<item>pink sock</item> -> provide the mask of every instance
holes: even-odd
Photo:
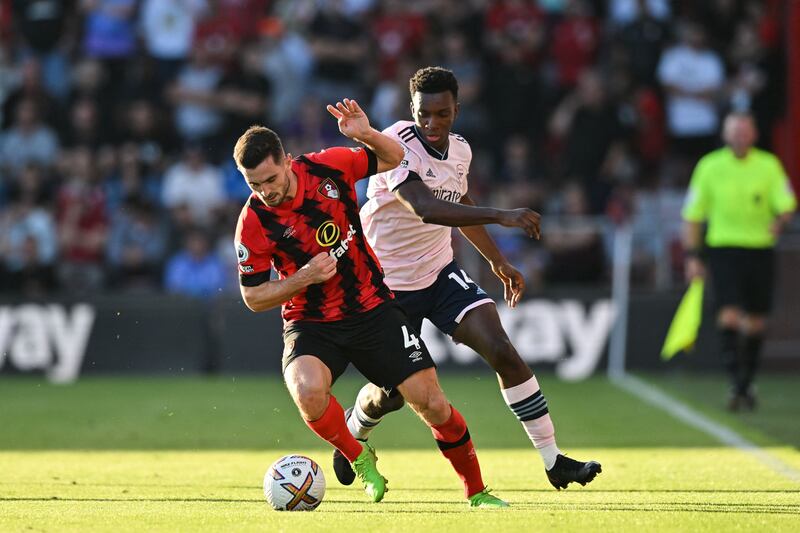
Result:
[[[554,426],[550,416],[546,400],[541,391],[536,377],[532,376],[529,380],[521,384],[501,390],[504,400],[520,421],[533,444],[541,454],[545,464],[545,468],[549,470],[555,462],[557,456],[561,452],[557,449]]]

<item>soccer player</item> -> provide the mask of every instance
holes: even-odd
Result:
[[[732,411],[755,408],[757,400],[753,385],[758,364],[774,288],[774,248],[778,237],[789,222],[797,203],[785,172],[778,158],[767,152],[753,147],[757,134],[755,123],[749,114],[739,112],[728,114],[723,124],[723,137],[727,146],[711,152],[700,159],[693,173],[683,211],[687,279],[705,276],[705,260],[709,267],[717,311],[717,326],[721,342],[721,352],[729,373],[731,386],[728,407]],[[702,226],[706,221],[707,230],[703,249]]]
[[[483,482],[477,457],[465,422],[457,410],[450,405],[440,387],[430,354],[383,281],[383,272],[366,239],[359,216],[354,184],[358,180],[395,167],[404,157],[401,145],[371,127],[366,115],[354,100],[346,99],[327,109],[337,120],[341,133],[365,146],[357,148],[331,148],[297,157],[285,154],[279,137],[271,129],[253,125],[236,141],[233,157],[253,192],[241,212],[236,231],[241,291],[246,306],[257,313],[282,304],[284,350],[282,364],[285,383],[306,424],[339,451],[362,481],[369,498],[376,503],[383,498],[387,480],[377,471],[374,449],[356,440],[347,430],[343,410],[331,392],[331,386],[351,362],[370,381],[402,395],[432,431],[440,449],[461,478],[471,507],[505,507],[509,504],[490,494]],[[279,279],[270,281],[270,269],[278,272]]]
[[[528,236],[540,238],[540,215],[528,209],[507,210],[476,206],[468,192],[467,177],[471,160],[471,150],[468,141],[450,131],[458,112],[458,84],[453,72],[439,67],[427,67],[417,71],[410,81],[412,121],[399,121],[385,130],[385,134],[402,142],[405,154],[399,167],[377,174],[370,179],[366,202],[360,212],[367,239],[384,268],[386,282],[407,314],[415,330],[419,331],[425,317],[456,341],[472,348],[484,358],[498,376],[502,396],[541,455],[549,481],[557,489],[566,488],[570,482],[589,483],[602,470],[598,462],[582,462],[563,456],[556,444],[555,433],[546,400],[532,371],[520,357],[502,327],[494,302],[454,261],[451,243],[451,227],[457,227],[484,257],[503,283],[505,302],[513,309],[524,291],[524,278],[503,256],[483,225],[492,224],[521,228]],[[394,392],[387,394],[375,384],[369,383],[360,390],[353,408],[347,411],[348,428],[355,437],[364,442],[383,416],[402,407],[404,398]],[[334,469],[341,484],[352,484],[354,475],[345,459],[334,452]]]

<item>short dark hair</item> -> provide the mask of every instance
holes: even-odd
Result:
[[[233,157],[237,165],[246,169],[254,169],[269,156],[272,156],[276,163],[280,163],[284,156],[284,150],[279,136],[272,130],[266,127],[257,125],[253,125],[242,134],[237,141],[233,151]]]
[[[417,70],[410,80],[409,85],[410,94],[413,98],[415,92],[430,94],[450,91],[456,100],[458,96],[458,85],[457,80],[452,71],[441,67],[427,67]]]

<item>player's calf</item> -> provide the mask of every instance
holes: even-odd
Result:
[[[485,490],[478,459],[465,421],[461,415],[448,401],[439,385],[435,370],[431,368],[416,373],[397,387],[409,405],[429,426],[441,452],[449,461],[464,485],[465,496],[469,498]]]

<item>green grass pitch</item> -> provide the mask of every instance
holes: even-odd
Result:
[[[574,457],[601,460],[604,472],[590,485],[557,492],[547,483],[538,455],[533,452],[521,428],[503,403],[494,380],[487,374],[442,376],[444,390],[466,418],[481,461],[485,481],[513,507],[499,511],[471,511],[466,507],[459,481],[435,447],[428,430],[406,409],[387,418],[371,439],[378,452],[380,469],[389,480],[390,490],[382,504],[369,504],[359,487],[339,487],[330,465],[330,451],[300,420],[282,384],[275,377],[142,379],[126,378],[84,378],[74,386],[54,386],[33,378],[0,379],[0,531],[438,531],[800,531],[800,485],[767,467],[750,454],[724,446],[599,378],[568,385],[546,375],[539,377],[554,418],[560,447]],[[646,379],[755,442],[796,470],[800,470],[799,389],[791,377],[772,377],[761,380],[763,406],[759,414],[730,415],[721,410],[725,384],[718,377],[656,377]],[[278,513],[264,502],[261,485],[266,466],[284,453],[304,453],[321,463],[329,485],[323,504],[313,513]],[[350,404],[361,380],[347,375],[334,388],[342,405]]]

